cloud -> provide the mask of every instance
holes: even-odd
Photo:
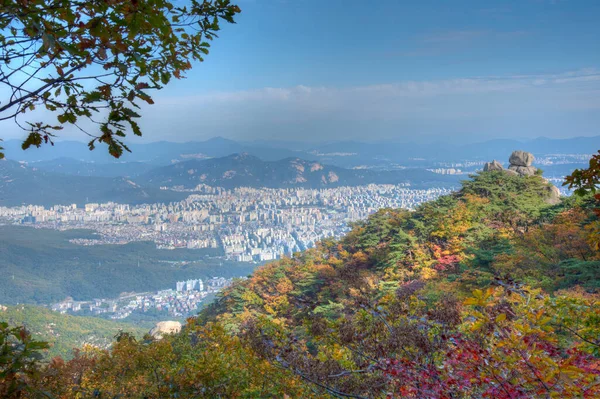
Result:
[[[168,133],[169,139],[184,140],[222,135],[239,139],[270,138],[324,140],[347,138],[362,139],[366,133],[372,139],[396,138],[401,136],[412,137],[416,131],[432,137],[473,132],[499,135],[504,137],[519,136],[594,134],[600,122],[600,73],[596,68],[555,74],[500,76],[424,81],[404,81],[385,84],[350,87],[316,87],[300,86],[284,88],[269,87],[260,89],[228,92],[214,92],[185,97],[156,98],[157,105],[149,108],[143,115],[148,138],[156,140]]]
[[[141,124],[145,141],[167,140],[176,141],[201,140],[219,135],[235,139],[279,139],[315,141],[348,139],[365,140],[393,139],[404,140],[463,139],[470,136],[479,139],[495,137],[511,137],[524,138],[542,136],[565,137],[600,134],[600,70],[591,68],[552,74],[497,76],[478,76],[456,79],[390,82],[385,84],[346,87],[320,86],[268,87],[251,90],[206,92],[191,96],[167,96],[161,91],[154,96],[156,105],[143,107]],[[65,129],[60,138],[86,139],[78,131]]]
[[[544,86],[555,88],[561,85],[576,84],[582,82],[593,82],[600,81],[600,70],[592,69],[584,69],[557,74],[495,76],[426,81],[407,81],[385,84],[360,86],[344,88],[328,87],[310,87],[301,85],[288,88],[275,88],[269,87],[252,90],[228,92],[215,92],[185,97],[175,97],[165,98],[160,101],[164,105],[173,104],[206,103],[210,104],[223,103],[238,103],[258,101],[285,103],[299,103],[307,100],[342,101],[354,96],[359,97],[366,95],[373,97],[428,97],[465,94],[500,92],[512,92]]]

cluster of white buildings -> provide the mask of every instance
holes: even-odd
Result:
[[[186,200],[174,203],[133,205],[113,203],[88,203],[83,206],[71,205],[58,205],[47,208],[42,206],[31,205],[16,207],[0,207],[0,222],[63,230],[82,228],[95,230],[99,235],[94,238],[78,238],[71,241],[80,245],[123,244],[134,241],[154,241],[158,248],[170,249],[183,248],[221,248],[228,259],[246,262],[258,262],[270,260],[312,247],[319,240],[329,237],[339,237],[348,231],[348,223],[362,219],[382,208],[400,208],[413,209],[420,204],[451,192],[450,188],[411,189],[408,185],[368,185],[357,187],[343,187],[323,189],[267,189],[241,188],[230,190],[200,186]]]
[[[191,291],[204,291],[204,285],[201,279],[189,279],[191,280],[177,282],[176,285],[176,291],[178,292]]]
[[[450,168],[436,168],[434,169],[427,169],[428,171],[439,174],[448,175],[460,175],[468,173],[461,170],[462,169]]]
[[[191,315],[197,310],[209,294],[218,292],[232,283],[234,279],[221,277],[214,277],[207,280],[205,285],[201,279],[192,279],[184,281],[176,282],[175,290],[171,289],[160,290],[156,292],[136,293],[121,296],[117,298],[105,299],[97,299],[90,301],[75,301],[71,298],[52,305],[50,309],[62,313],[101,315],[105,315],[112,319],[123,319],[134,313],[145,313],[151,311],[165,312],[171,316],[180,317]]]

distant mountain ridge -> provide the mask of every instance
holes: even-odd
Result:
[[[265,161],[246,153],[219,158],[203,160],[191,160],[156,169],[140,176],[135,180],[143,186],[168,187],[181,186],[190,189],[202,184],[227,188],[243,187],[257,187],[280,188],[295,187],[318,188],[361,185],[374,183],[387,184],[410,183],[414,186],[433,185],[448,185],[458,181],[456,177],[439,175],[422,169],[408,169],[393,171],[377,171],[361,169],[347,169],[298,158],[288,158],[277,161]]]
[[[128,203],[166,202],[184,199],[184,194],[161,190],[150,187],[142,187],[130,179],[121,177],[96,177],[76,176],[47,172],[9,160],[1,160],[0,165],[0,206],[15,206],[23,204],[45,205],[68,204],[83,204],[89,202],[106,202],[110,201]]]
[[[116,160],[109,155],[104,147],[100,146],[94,151],[89,151],[85,142],[63,141],[56,142],[54,146],[44,146],[25,151],[21,150],[21,142],[17,140],[10,140],[3,142],[7,159],[30,162],[50,161],[59,158],[73,158],[79,161],[105,164],[135,162],[141,162],[155,165],[165,165],[195,157],[204,158],[221,157],[236,153],[247,152],[267,160],[274,160],[292,156],[298,156],[300,152],[288,149],[261,145],[253,146],[220,137],[216,137],[205,141],[189,142],[180,143],[164,141],[148,143],[132,143],[128,145],[132,153],[125,153],[121,159]]]
[[[64,157],[55,159],[35,162],[28,162],[27,165],[33,169],[53,173],[57,173],[78,176],[119,177],[134,177],[144,173],[156,167],[156,165],[142,162],[114,162],[110,163],[88,162],[71,158]]]
[[[25,164],[8,160],[0,161],[0,206],[15,206],[23,204],[45,205],[70,204],[82,204],[92,202],[115,202],[132,204],[180,201],[186,197],[186,193],[166,190],[160,188],[180,186],[191,189],[201,184],[229,189],[244,187],[290,188],[294,187],[319,188],[373,184],[389,184],[410,183],[411,187],[451,186],[458,183],[459,177],[438,174],[422,169],[406,169],[391,171],[380,171],[365,169],[347,169],[298,158],[288,158],[276,161],[264,161],[255,156],[244,153],[219,158],[193,159],[162,167],[151,167],[146,164],[123,164],[119,169],[129,173],[135,177],[110,177],[112,172],[96,166],[105,176],[90,176],[88,168],[96,165],[72,160],[60,160],[53,166],[64,165],[72,174],[65,174],[45,171],[42,166],[49,165],[54,161]],[[75,176],[79,169],[81,173]]]
[[[478,160],[503,159],[506,153],[519,149],[531,152],[536,156],[559,153],[590,154],[600,148],[600,136],[562,139],[553,139],[541,137],[532,140],[498,139],[476,143],[464,144],[438,141],[426,144],[390,141],[370,142],[342,141],[310,145],[306,143],[262,140],[243,142],[217,137],[204,141],[178,143],[165,141],[139,144],[130,143],[131,153],[125,153],[120,161],[111,158],[102,147],[90,152],[84,142],[59,141],[53,147],[49,146],[22,151],[20,140],[9,140],[2,143],[8,159],[30,162],[51,161],[61,158],[74,158],[80,161],[102,164],[119,164],[137,162],[158,166],[193,159],[218,158],[237,153],[247,153],[266,161],[274,161],[286,158],[300,158],[348,168],[365,165],[388,167],[392,164],[401,164],[407,166],[418,166],[431,165],[436,162],[452,162],[464,160]]]
[[[279,188],[290,187],[316,188],[361,185],[374,183],[387,184],[410,183],[412,187],[451,186],[457,184],[461,177],[434,173],[427,170],[452,166],[472,173],[480,162],[495,159],[504,161],[505,155],[516,149],[522,149],[533,153],[537,157],[549,154],[590,154],[600,148],[600,136],[565,139],[540,138],[524,142],[513,140],[498,140],[466,145],[435,143],[427,145],[386,142],[364,143],[350,141],[324,144],[310,148],[292,143],[303,150],[286,149],[283,142],[258,142],[242,143],[222,138],[215,138],[202,142],[178,143],[163,142],[131,145],[133,153],[126,153],[121,161],[113,159],[101,149],[89,151],[83,142],[59,142],[54,146],[22,151],[18,140],[3,142],[8,160],[0,161],[0,207],[27,204],[46,205],[112,201],[130,204],[179,201],[185,197],[185,193],[163,190],[159,187],[182,186],[189,189],[201,184],[231,188],[246,186]],[[582,159],[569,164],[542,165],[542,169],[552,172],[554,177],[562,177],[586,162]],[[26,164],[10,160],[18,155]]]

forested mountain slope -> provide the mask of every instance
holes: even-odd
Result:
[[[548,204],[549,186],[541,176],[520,177],[499,171],[482,173],[465,182],[461,191],[421,206],[415,211],[385,209],[356,225],[343,240],[322,242],[317,248],[258,268],[249,279],[235,283],[211,306],[189,322],[181,334],[155,342],[138,341],[127,335],[120,338],[111,351],[83,355],[69,363],[42,370],[42,378],[33,379],[33,386],[52,387],[62,397],[73,397],[70,392],[94,390],[108,396],[152,397],[167,396],[189,397],[300,398],[342,397],[365,398],[594,398],[600,396],[600,300],[597,292],[600,256],[595,239],[600,226],[593,198],[567,198],[557,205]],[[86,377],[78,383],[68,377],[75,372]]]
[[[213,256],[221,255],[219,249],[179,249],[175,250],[157,249],[153,242],[134,242],[122,245],[79,245],[69,241],[78,238],[96,239],[96,234],[88,230],[71,230],[61,231],[18,226],[0,226],[0,279],[0,304],[28,303],[33,304],[47,304],[63,300],[69,296],[78,301],[91,300],[97,298],[114,298],[125,292],[144,292],[170,288],[178,281],[191,278],[232,277],[246,276],[254,268],[253,264],[224,261]],[[180,264],[171,264],[167,261],[186,261]]]
[[[245,153],[218,158],[190,160],[152,170],[136,178],[136,182],[146,187],[168,187],[181,186],[191,189],[201,184],[229,189],[240,187],[271,188],[288,188],[292,187],[321,188],[375,184],[391,184],[410,183],[413,188],[432,187],[449,187],[457,182],[458,177],[451,175],[440,175],[424,169],[408,169],[385,171],[365,169],[347,169],[298,158],[287,158],[275,161],[264,161],[259,158]]]
[[[81,205],[91,202],[115,202],[135,204],[153,202],[164,202],[179,201],[185,198],[184,194],[140,186],[128,178],[120,177],[116,178],[92,176],[71,176],[58,173],[47,172],[42,168],[24,165],[14,161],[0,160],[0,206],[39,205],[47,206],[76,204]]]
[[[6,322],[11,325],[24,325],[32,334],[35,339],[49,342],[50,346],[47,357],[61,356],[65,358],[72,358],[72,349],[81,348],[86,345],[104,349],[108,348],[113,342],[116,335],[121,331],[127,331],[140,339],[149,330],[128,324],[91,317],[83,317],[61,314],[40,306],[26,305],[4,306],[0,304],[0,322]]]
[[[516,273],[533,286],[554,290],[579,283],[567,265],[577,259],[592,261],[596,254],[585,240],[586,229],[580,229],[581,225],[590,222],[591,210],[585,201],[576,204],[573,198],[566,199],[559,205],[548,205],[548,185],[540,176],[522,177],[508,175],[502,172],[483,172],[471,180],[465,181],[461,190],[456,193],[422,205],[415,212],[399,209],[384,209],[371,216],[367,221],[358,223],[342,240],[322,242],[320,246],[295,258],[272,263],[255,271],[252,278],[231,287],[212,307],[213,314],[235,313],[243,309],[293,317],[306,311],[307,304],[316,305],[351,298],[353,290],[383,292],[389,287],[395,288],[404,283],[417,280],[435,287],[443,281],[447,291],[469,293],[472,289],[488,285],[496,278]],[[528,267],[528,262],[536,262],[536,267]],[[548,279],[539,280],[541,274]],[[568,240],[560,234],[568,234]],[[530,250],[527,256],[521,252]]]

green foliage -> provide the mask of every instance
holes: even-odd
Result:
[[[560,271],[565,274],[564,280],[561,285],[569,287],[579,285],[587,289],[594,290],[600,289],[600,260],[591,261],[587,261],[579,259],[567,259],[560,262],[559,265]]]
[[[289,372],[270,364],[251,350],[237,337],[229,335],[220,325],[195,326],[187,325],[184,334],[164,338],[158,342],[148,339],[138,340],[128,334],[120,334],[110,351],[87,350],[79,353],[69,362],[55,361],[45,368],[41,379],[34,381],[35,385],[42,386],[65,398],[88,397],[175,398],[311,398],[315,398],[309,388],[299,383],[299,379]]]
[[[175,2],[166,0],[116,1],[42,0],[19,1],[1,0],[0,5],[0,84],[8,90],[7,100],[0,105],[0,119],[12,119],[29,134],[22,145],[23,149],[52,142],[56,131],[62,129],[64,125],[73,125],[91,136],[89,148],[94,149],[96,143],[105,143],[111,155],[117,158],[128,148],[122,140],[128,131],[139,137],[142,133],[138,124],[140,101],[150,104],[154,103],[148,91],[159,89],[168,84],[172,78],[182,78],[184,73],[192,67],[191,61],[202,62],[223,21],[234,23],[233,17],[241,10],[227,0],[189,1],[187,6],[180,6]],[[18,122],[19,116],[42,107],[56,114],[57,124],[27,121],[24,126]],[[81,121],[97,123],[99,132],[87,132],[81,126]],[[104,121],[95,121],[104,116]]]
[[[48,348],[48,344],[44,342],[38,341],[32,338],[31,334],[22,326],[14,327],[10,327],[8,323],[4,322],[0,322],[0,397],[5,398],[17,398],[33,391],[29,383],[30,380],[37,377],[39,373],[38,365],[43,356],[42,351]]]
[[[317,306],[315,308],[312,312],[316,315],[321,315],[327,319],[334,320],[340,317],[344,308],[343,304],[336,303],[329,301],[329,303]]]
[[[600,184],[600,151],[599,149],[598,154],[593,155],[590,159],[588,169],[576,169],[571,175],[567,176],[563,185],[568,186],[569,189],[575,189],[575,194],[582,196],[588,193],[595,194]]]
[[[139,242],[122,245],[106,245],[82,246],[68,242],[74,238],[95,238],[91,231],[79,230],[60,231],[14,226],[0,226],[0,271],[3,276],[0,280],[0,304],[28,303],[45,304],[60,301],[71,295],[75,300],[90,300],[96,298],[113,298],[124,292],[143,292],[174,287],[175,282],[188,278],[237,277],[246,275],[252,271],[254,264],[230,262],[208,256],[221,255],[218,249],[196,249],[158,250],[153,242]],[[186,264],[170,263],[165,261],[178,262],[186,261]]]
[[[589,162],[589,167],[586,169],[577,169],[570,175],[566,177],[564,185],[568,185],[570,189],[575,188],[575,194],[582,197],[592,194],[595,200],[596,209],[594,211],[596,215],[600,218],[600,193],[597,193],[597,189],[600,184],[600,149],[598,153],[592,156]],[[590,228],[591,232],[591,240],[595,249],[600,251],[600,221],[596,221],[596,223]]]
[[[121,331],[128,331],[141,338],[150,329],[140,328],[129,324],[89,317],[72,316],[55,312],[43,307],[28,305],[17,305],[0,308],[0,321],[7,323],[11,326],[24,326],[30,335],[37,340],[47,342],[49,346],[43,355],[48,358],[59,356],[70,359],[73,355],[72,350],[88,345],[106,348],[110,347],[116,335]]]
[[[486,198],[490,201],[489,205],[490,211],[494,212],[496,217],[503,213],[503,216],[514,218],[514,224],[521,224],[528,219],[539,217],[542,210],[550,206],[544,202],[548,196],[548,185],[541,176],[522,177],[517,175],[509,175],[501,171],[492,171],[478,174],[471,179],[463,182],[463,189],[460,191],[464,194],[471,194]]]
[[[186,198],[185,193],[180,193],[168,190],[161,190],[157,187],[143,187],[133,184],[128,178],[116,178],[93,176],[76,176],[57,173],[47,172],[40,168],[27,167],[15,161],[7,160],[0,162],[0,190],[3,194],[0,198],[0,206],[20,206],[24,204],[41,205],[48,207],[56,205],[67,205],[76,204],[80,206],[86,203],[95,202],[99,203],[112,202],[131,204],[147,203],[150,196],[156,203],[166,203],[180,201]]]
[[[489,272],[493,270],[492,266],[499,255],[512,253],[513,247],[509,239],[505,238],[494,240],[493,239],[481,241],[478,246],[468,248],[466,252],[470,255],[468,263],[469,267],[483,270]]]

